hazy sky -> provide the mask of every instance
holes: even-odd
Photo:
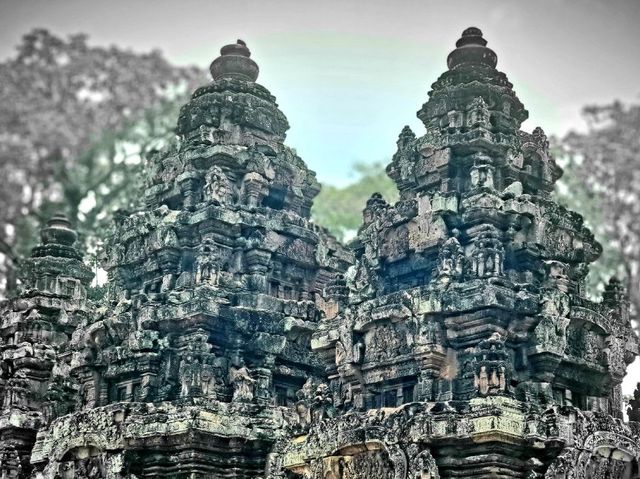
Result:
[[[356,161],[388,161],[394,151],[397,135],[406,123],[418,133],[424,131],[415,113],[426,100],[430,86],[446,68],[446,57],[464,28],[473,25],[482,29],[490,47],[499,55],[498,68],[506,72],[531,115],[523,127],[529,131],[540,124],[548,134],[560,134],[581,125],[580,110],[587,103],[637,99],[640,92],[640,1],[555,0],[519,1],[391,1],[363,0],[317,1],[125,0],[0,0],[0,59],[12,55],[21,35],[33,27],[45,27],[60,35],[86,31],[94,44],[115,44],[141,51],[159,48],[173,63],[206,66],[217,56],[220,46],[240,38],[245,39],[261,69],[259,81],[273,92],[292,126],[287,139],[324,182],[348,183],[351,164]]]
[[[414,114],[426,100],[430,86],[446,68],[446,57],[465,28],[473,25],[482,29],[490,47],[498,54],[498,68],[507,74],[531,115],[523,129],[542,126],[548,134],[562,134],[573,128],[581,128],[580,110],[585,104],[609,102],[613,100],[638,101],[640,92],[640,0],[432,1],[333,0],[329,1],[276,0],[172,0],[0,0],[0,60],[12,55],[21,36],[34,27],[45,27],[57,34],[88,33],[93,44],[114,44],[140,51],[158,48],[175,64],[195,64],[206,68],[217,55],[220,47],[239,38],[245,39],[262,71],[258,81],[271,90],[292,125],[287,143],[295,148],[323,182],[349,183],[350,165],[356,161],[388,161],[395,150],[395,141],[404,124],[409,124],[418,134],[424,130]],[[640,360],[625,381],[625,393],[629,394],[640,377]]]

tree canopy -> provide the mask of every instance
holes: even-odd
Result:
[[[631,303],[632,315],[637,320],[640,309],[640,206],[640,105],[624,105],[618,101],[608,105],[586,107],[582,112],[589,128],[583,133],[570,132],[560,143],[560,156],[565,172],[562,188],[559,193],[559,199],[569,207],[583,214],[587,223],[603,246],[603,256],[591,267],[591,288],[601,288],[610,275],[619,275],[626,280]]]
[[[0,193],[0,274],[8,290],[15,286],[15,265],[37,241],[38,226],[54,211],[65,211],[76,225],[86,243],[108,211],[127,205],[137,197],[136,171],[142,167],[141,156],[171,135],[178,107],[195,85],[206,81],[203,72],[195,68],[176,67],[167,62],[159,52],[138,53],[114,47],[89,46],[86,35],[77,35],[64,39],[38,28],[24,36],[15,56],[0,63],[0,174],[5,181]]]
[[[367,201],[373,193],[381,193],[386,200],[391,203],[395,202],[398,197],[398,192],[394,183],[386,174],[384,164],[380,163],[367,164],[363,163],[357,163],[352,167],[356,177],[354,182],[342,187],[324,184],[320,193],[315,200],[311,215],[317,223],[328,228],[338,239],[345,240],[354,234],[362,223],[362,213]]]

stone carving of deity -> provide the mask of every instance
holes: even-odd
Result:
[[[476,379],[475,385],[481,395],[487,395],[489,390],[489,380],[487,370],[485,365],[481,366],[480,371]]]
[[[186,397],[191,396],[195,393],[199,392],[199,389],[202,382],[202,366],[200,360],[192,355],[189,355],[181,360],[179,368],[179,373],[181,386],[180,397]]]
[[[216,399],[216,371],[210,361],[202,365],[201,380],[201,391],[203,396]]]
[[[246,166],[246,172],[243,179],[242,188],[242,196],[245,203],[249,206],[259,206],[263,199],[268,193],[267,164],[265,157],[253,147],[250,151],[250,156]]]
[[[411,479],[435,479],[439,477],[438,469],[436,463],[429,450],[424,450],[420,452],[417,445],[413,444],[407,448],[407,457],[410,458],[409,475],[407,476]]]
[[[420,325],[420,343],[426,345],[431,346],[439,344],[439,325],[433,320],[425,320]]]
[[[491,229],[488,229],[480,234],[475,241],[471,264],[471,269],[476,276],[481,278],[488,277],[501,276],[503,273],[504,247],[498,236],[497,232]]]
[[[472,188],[494,188],[493,175],[494,170],[493,166],[486,164],[480,164],[472,166],[470,174],[471,184]]]
[[[554,352],[558,354],[563,354],[567,344],[567,338],[566,334],[570,321],[568,316],[570,311],[569,304],[569,299],[567,295],[556,289],[547,289],[542,293],[541,301],[540,320],[534,331],[534,336],[539,347],[545,350]]]
[[[482,97],[474,98],[469,107],[467,119],[467,126],[472,127],[478,125],[484,127],[490,126],[489,117],[489,111],[488,107],[486,103]]]
[[[232,402],[251,402],[254,396],[253,387],[255,381],[242,361],[241,360],[238,366],[232,366],[229,371],[229,381],[233,388]]]
[[[333,416],[335,412],[333,405],[333,401],[329,387],[324,383],[317,385],[311,404],[312,416],[314,421],[320,421],[326,418],[334,417]]]
[[[295,407],[298,418],[298,424],[304,428],[311,424],[311,409],[313,397],[313,380],[309,377],[302,388],[296,392],[297,401]]]
[[[209,201],[218,205],[223,204],[228,202],[232,194],[232,185],[225,173],[219,166],[215,165],[207,173],[205,177],[205,188],[204,186],[205,201]]]
[[[624,356],[624,338],[620,338],[613,336],[607,337],[607,346],[604,351],[605,356],[605,360],[611,372],[617,375],[623,375],[627,365]]]
[[[498,394],[506,390],[507,380],[507,373],[506,362],[508,355],[505,349],[505,342],[499,333],[493,333],[490,338],[480,342],[474,354],[475,358],[475,371],[474,384],[479,394],[483,396],[491,394]]]
[[[464,258],[463,250],[457,238],[454,236],[445,241],[439,253],[438,258],[437,275],[438,279],[442,284],[446,285],[450,283],[452,279],[460,278],[463,274]]]
[[[311,420],[311,413],[309,405],[309,400],[305,397],[303,389],[296,392],[296,402],[295,409],[298,416],[298,423],[301,427],[305,428],[310,424]]]
[[[217,284],[219,278],[220,268],[220,256],[216,250],[213,242],[209,240],[205,240],[201,245],[200,252],[196,260],[196,271],[195,280],[196,284],[204,283]]]
[[[459,128],[463,126],[463,116],[461,112],[455,111],[449,111],[447,114],[448,127],[451,128]]]
[[[212,132],[211,128],[206,125],[200,125],[198,129],[192,134],[194,142],[194,144],[201,145],[212,145]]]

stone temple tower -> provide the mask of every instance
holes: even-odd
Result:
[[[627,366],[638,353],[638,340],[631,329],[625,291],[612,279],[598,301],[586,298],[585,276],[602,249],[578,215],[554,203],[551,193],[562,172],[550,154],[546,136],[539,127],[530,134],[519,129],[528,115],[478,28],[468,28],[448,58],[448,70],[439,77],[418,115],[427,130],[420,138],[405,126],[387,171],[398,187],[401,199],[393,206],[376,193],[367,203],[356,239],[346,249],[308,218],[319,187],[314,174],[284,142],[288,123],[271,94],[256,82],[259,70],[244,42],[225,46],[211,66],[212,82],[196,91],[179,113],[176,142],[150,156],[143,209],[119,212],[104,263],[109,279],[106,298],[93,306],[84,295],[91,275],[73,246],[75,235],[67,220],[56,216],[43,231],[42,242],[25,265],[25,292],[2,307],[0,329],[0,477],[45,479],[100,478],[110,479],[167,478],[301,479],[580,478],[634,479],[640,477],[640,389],[626,423],[622,421],[621,384]]]
[[[77,235],[64,215],[54,215],[41,231],[41,243],[32,250],[32,255],[21,263],[22,290],[19,296],[6,302],[0,310],[0,478],[27,477],[31,469],[30,454],[38,431],[56,417],[71,411],[75,404],[75,390],[67,375],[71,357],[70,342],[77,325],[89,319],[92,309],[87,299],[86,289],[94,275],[84,264],[81,255],[74,245]]]
[[[251,478],[261,475],[271,446],[291,418],[297,394],[309,377],[322,379],[324,365],[310,352],[310,337],[319,319],[323,288],[352,262],[352,254],[308,219],[312,200],[319,190],[318,182],[295,152],[283,144],[288,123],[272,95],[257,82],[258,68],[243,41],[222,48],[220,57],[211,64],[212,83],[197,90],[181,111],[177,126],[178,142],[150,159],[149,185],[144,193],[145,209],[120,213],[105,264],[109,277],[108,298],[74,336],[71,374],[78,386],[77,412],[60,418],[40,434],[31,459],[37,470],[45,478],[109,477],[216,477]]]
[[[286,471],[275,477],[316,478],[501,478],[639,477],[638,423],[623,424],[620,386],[626,367],[638,353],[638,341],[631,329],[624,294],[618,282],[612,279],[599,303],[585,298],[584,281],[589,265],[602,251],[579,215],[556,204],[549,194],[562,172],[549,153],[547,138],[539,127],[530,134],[518,129],[528,115],[504,73],[496,70],[497,58],[477,27],[465,30],[447,60],[448,69],[433,85],[428,100],[418,113],[427,133],[419,138],[406,126],[398,137],[398,149],[386,171],[400,190],[400,201],[391,206],[376,194],[366,204],[363,224],[354,243],[356,262],[346,276],[346,295],[337,314],[321,321],[311,340],[312,350],[324,359],[332,402],[320,406],[312,395],[300,403],[301,425],[298,433],[278,444],[271,471]],[[311,422],[304,414],[311,409]]]

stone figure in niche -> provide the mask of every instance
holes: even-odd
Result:
[[[84,459],[77,459],[74,461],[66,461],[60,464],[59,469],[59,477],[66,479],[97,479],[105,477],[105,473],[102,458],[99,456],[92,456]]]
[[[463,115],[461,112],[455,111],[449,111],[447,114],[448,127],[451,128],[459,128],[463,126]]]
[[[479,234],[475,240],[472,254],[471,267],[473,274],[480,278],[503,276],[504,248],[497,231],[492,228],[488,228]]]
[[[442,246],[438,255],[437,277],[439,282],[444,285],[448,285],[452,280],[460,278],[463,274],[464,256],[463,248],[456,237],[457,230],[454,230],[454,236],[446,240]]]
[[[486,103],[482,97],[475,97],[469,106],[467,120],[467,126],[471,127],[475,126],[488,127],[490,126],[490,116],[488,107]]]
[[[313,380],[309,377],[302,388],[296,392],[297,401],[296,402],[295,409],[298,416],[298,424],[302,427],[306,427],[311,423],[312,417],[312,404],[314,388]]]
[[[511,114],[511,104],[508,100],[504,100],[506,101],[503,101],[502,108],[503,113],[508,116]]]
[[[354,392],[351,383],[347,382],[348,383],[343,384],[341,388],[341,394],[340,399],[342,404],[341,405],[343,410],[346,411],[353,409],[355,405],[354,402]]]
[[[211,140],[213,144],[219,145],[223,145],[228,143],[230,136],[232,132],[228,131],[221,127],[220,128],[216,128],[211,131]]]
[[[413,458],[411,462],[411,471],[413,474],[410,479],[435,479],[439,478],[437,465],[429,451],[423,451]]]
[[[603,350],[605,362],[608,366],[610,371],[617,375],[623,375],[626,369],[624,346],[624,338],[620,338],[613,336],[607,337],[607,347]]]
[[[249,206],[259,206],[263,199],[268,193],[267,164],[263,154],[259,152],[256,148],[251,148],[249,152],[249,158],[246,165],[246,172],[243,178],[242,191],[242,195],[245,203]]]
[[[206,125],[201,125],[195,132],[194,144],[199,145],[212,145],[212,133],[211,128]]]
[[[545,264],[547,271],[547,280],[549,284],[564,293],[569,291],[570,280],[567,274],[567,265],[561,262],[553,260],[547,260]]]
[[[171,227],[163,227],[158,230],[158,235],[161,240],[162,246],[167,247],[175,248],[179,247],[179,241],[175,229]]]
[[[364,250],[357,260],[354,281],[356,287],[364,297],[373,297],[381,287],[380,280],[377,276],[377,270],[379,266],[379,258],[380,228],[386,212],[389,206],[380,193],[374,193],[367,201],[366,205],[363,211],[363,223],[359,231],[360,237],[364,246]]]
[[[390,176],[398,178],[399,181],[404,182],[411,181],[414,165],[413,158],[415,157],[416,151],[413,147],[416,136],[409,126],[405,126],[402,130],[397,141],[397,151],[394,155],[390,167]]]
[[[301,390],[303,393],[304,397],[311,399],[313,395],[314,391],[314,387],[316,386],[313,379],[312,378],[308,378],[303,385]]]
[[[126,259],[126,250],[125,246],[121,243],[117,243],[117,244],[113,246],[112,253],[112,260],[108,266],[115,265],[120,265],[124,263]]]
[[[267,176],[266,168],[267,170],[267,161],[264,155],[255,147],[255,146],[248,148],[249,157],[246,164],[246,171],[249,173],[257,173],[262,176]]]
[[[223,204],[228,202],[232,194],[232,186],[227,176],[219,165],[214,165],[207,173],[205,177],[205,185],[204,187],[205,201],[211,202],[217,205]]]
[[[603,358],[603,347],[600,335],[594,331],[587,330],[582,328],[578,330],[583,335],[576,338],[568,334],[571,330],[567,327],[567,346],[572,349],[573,344],[577,338],[577,346],[582,346],[582,351],[578,350],[576,355],[579,356],[582,352],[582,357],[587,361],[596,364],[600,363]]]
[[[543,292],[541,302],[541,314],[552,317],[564,317],[568,315],[570,311],[569,298],[567,295],[555,289],[548,289]]]
[[[368,360],[373,361],[380,361],[388,359],[397,354],[402,354],[406,349],[406,338],[400,333],[396,329],[393,324],[381,324],[368,338],[366,351]]]
[[[550,437],[555,437],[559,436],[558,418],[558,414],[555,409],[556,408],[551,407],[544,412],[544,422],[546,430],[546,435]]]
[[[486,367],[485,365],[480,367],[480,371],[476,377],[475,386],[481,395],[487,395],[489,391],[489,379]]]
[[[589,272],[589,265],[585,263],[580,263],[574,267],[574,273],[578,288],[578,292],[580,295],[584,295],[586,290],[586,279]]]
[[[339,366],[346,363],[347,359],[347,356],[346,349],[342,341],[338,341],[336,344],[335,353],[335,363],[338,367]]]
[[[295,409],[298,416],[298,424],[304,428],[308,426],[311,422],[311,411],[308,398],[305,395],[303,389],[296,391],[296,402]]]
[[[181,360],[179,368],[179,373],[181,386],[180,397],[187,397],[195,395],[200,392],[200,387],[202,383],[202,365],[199,358],[198,358],[190,354]]]
[[[62,479],[74,479],[75,475],[75,466],[73,461],[66,461],[59,464],[58,469],[58,476]]]
[[[216,371],[213,365],[208,361],[202,365],[201,380],[201,391],[203,396],[215,399],[216,397]]]
[[[430,346],[436,345],[440,342],[439,338],[440,334],[439,327],[438,323],[433,320],[424,319],[420,324],[419,328],[420,336],[420,344]]]
[[[544,422],[540,415],[540,411],[537,405],[534,406],[530,404],[527,408],[527,414],[525,420],[526,421],[525,428],[525,433],[530,436],[540,436],[544,434],[545,428]]]
[[[88,459],[87,464],[87,477],[92,479],[97,478],[104,477],[104,470],[103,463],[102,459],[98,456],[93,456]]]
[[[539,347],[543,348],[545,350],[557,350],[558,338],[556,338],[556,326],[551,318],[544,316],[542,316],[534,331],[534,336]]]
[[[162,165],[163,153],[159,150],[155,148],[150,150],[147,154],[147,163],[148,167],[149,177],[154,185],[159,184],[162,180],[161,176],[162,170]]]
[[[233,390],[232,402],[251,402],[254,397],[253,384],[254,386],[255,381],[251,376],[247,368],[242,360],[240,360],[238,366],[232,366],[229,370],[229,382],[232,386]]]
[[[491,334],[490,338],[484,340],[479,343],[474,354],[475,364],[475,371],[474,384],[479,394],[483,396],[487,395],[498,394],[506,391],[507,381],[507,366],[508,354],[505,348],[505,341],[498,332]]]
[[[198,255],[196,259],[196,269],[195,280],[196,284],[207,283],[215,285],[219,281],[221,257],[217,250],[215,244],[212,240],[207,239],[203,241]]]
[[[354,285],[359,292],[360,290],[363,297],[373,297],[375,293],[373,285],[373,277],[374,271],[364,254],[361,259],[357,260],[356,265],[351,267],[351,269],[348,273],[352,274],[354,278]]]
[[[494,189],[494,168],[490,163],[490,159],[484,155],[477,154],[478,157],[471,168],[470,175],[470,180],[472,189],[481,188],[485,188]]]
[[[326,384],[322,383],[317,386],[311,403],[312,413],[312,417],[314,421],[319,421],[328,418],[333,417],[335,413],[331,392]]]
[[[84,409],[88,406],[89,400],[89,393],[88,389],[91,387],[84,382],[79,385],[77,394],[76,399],[76,410],[80,411]]]
[[[266,368],[256,368],[251,371],[255,380],[253,390],[254,397],[259,401],[268,401],[270,395],[271,379],[272,375],[270,370]]]
[[[336,343],[336,365],[348,364],[354,362],[355,353],[364,353],[365,349],[364,344],[357,346],[354,341],[354,334],[351,328],[353,322],[349,320],[344,322],[340,326],[338,331],[339,335],[339,339]]]
[[[568,316],[570,311],[569,298],[567,295],[556,289],[545,289],[541,296],[540,320],[534,331],[534,335],[537,345],[544,350],[554,352],[557,354],[563,354],[567,344],[567,338],[566,334],[570,321]]]

